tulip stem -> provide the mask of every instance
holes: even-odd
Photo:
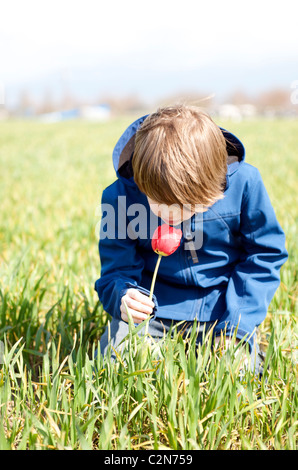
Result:
[[[149,299],[152,300],[154,288],[156,279],[157,273],[162,256],[163,255],[159,254],[158,257],[155,268],[152,280],[150,292]]]

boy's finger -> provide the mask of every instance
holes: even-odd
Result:
[[[134,310],[148,314],[151,314],[153,309],[154,308],[150,306],[140,302],[141,301],[136,300],[128,295],[127,295],[123,297],[128,307]]]
[[[128,289],[127,292],[128,295],[135,300],[136,300],[142,303],[151,306],[153,309],[155,305],[153,301],[149,299],[149,297],[136,289]]]
[[[139,312],[129,309],[129,311],[131,315],[134,322],[135,323],[140,323],[148,318],[148,315],[143,313]],[[128,316],[125,308],[126,307],[121,305],[120,307],[121,315],[122,320],[123,320],[126,322],[128,322]]]

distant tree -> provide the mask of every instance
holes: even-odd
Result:
[[[199,106],[197,107],[209,109],[213,107],[214,101],[214,95],[209,93],[204,94],[204,93],[193,91],[181,91],[168,96],[164,97],[158,101],[157,106],[165,106],[170,105],[176,103],[182,103],[188,105]]]
[[[57,106],[54,102],[51,90],[50,89],[46,89],[44,92],[43,98],[42,98],[39,106],[37,111],[39,115],[40,114],[49,113],[55,111]]]
[[[16,113],[19,115],[23,116],[27,116],[31,115],[35,113],[36,104],[34,100],[27,89],[22,89],[19,95],[19,96],[16,108]]]
[[[246,104],[254,104],[254,98],[250,96],[244,91],[240,89],[233,91],[230,95],[229,94],[225,100],[226,103],[229,103],[238,106]]]
[[[135,114],[143,111],[146,107],[143,101],[136,95],[129,95],[118,97],[116,95],[110,96],[112,95],[102,95],[96,100],[96,104],[106,104],[110,106],[111,112],[114,115]]]
[[[277,111],[283,111],[287,110],[291,108],[290,94],[290,90],[280,89],[272,89],[259,95],[257,99],[257,105],[260,110],[263,111],[270,109]]]

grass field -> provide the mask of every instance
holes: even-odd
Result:
[[[131,333],[129,350],[115,363],[94,358],[94,350],[108,320],[92,287],[100,272],[96,230],[101,191],[115,179],[111,156],[113,146],[131,119],[124,118],[100,124],[70,122],[47,125],[34,122],[0,122],[1,207],[0,228],[0,338],[2,347],[0,369],[0,449],[297,449],[298,400],[297,395],[297,251],[298,121],[271,121],[217,122],[237,134],[246,146],[248,162],[259,167],[280,222],[286,233],[289,260],[283,268],[281,285],[272,302],[266,320],[261,326],[261,343],[266,355],[263,379],[258,381],[248,370],[240,376],[241,358],[232,347],[226,354],[210,352],[210,337],[195,355],[194,338],[190,336],[187,350],[179,335],[165,338],[164,342],[149,355],[142,354],[144,346],[139,338]]]

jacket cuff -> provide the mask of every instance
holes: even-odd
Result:
[[[129,288],[133,288],[138,290],[149,297],[150,293],[150,291],[141,286],[137,285],[137,283],[127,282],[125,282],[125,288],[121,290],[120,295],[120,302],[123,295],[125,295],[127,291]],[[152,300],[153,301],[155,306],[154,306],[152,315],[150,317],[149,323],[153,321],[156,318],[158,309],[158,304],[156,296],[153,293]],[[119,309],[120,311],[120,306]]]

